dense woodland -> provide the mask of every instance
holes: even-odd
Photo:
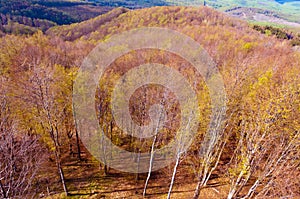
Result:
[[[24,34],[32,34],[40,30],[45,31],[51,27],[58,25],[69,24],[86,20],[92,18],[109,11],[113,8],[105,5],[101,6],[97,4],[84,1],[63,1],[41,0],[0,0],[0,31],[5,33]]]
[[[246,22],[231,18],[210,8],[172,7],[156,7],[131,11],[122,8],[118,8],[98,17],[79,23],[51,28],[45,33],[39,31],[32,35],[14,35],[6,34],[0,38],[0,187],[0,198],[63,198],[67,196],[79,198],[188,198],[300,198],[300,192],[300,52],[291,45],[290,41],[272,34],[264,29],[256,30]],[[173,92],[155,85],[150,85],[137,90],[134,94],[130,108],[132,116],[137,123],[143,124],[149,122],[149,107],[156,103],[162,103],[168,118],[168,125],[152,139],[139,140],[134,137],[124,135],[111,114],[111,93],[115,83],[126,71],[141,64],[150,63],[161,63],[179,71],[193,87],[198,97],[201,119],[196,137],[189,150],[179,155],[175,162],[161,170],[140,174],[123,173],[100,163],[91,156],[81,141],[73,114],[72,99],[73,84],[84,57],[100,42],[105,40],[115,34],[138,27],[156,27],[158,26],[178,31],[189,36],[201,44],[215,62],[223,78],[228,100],[225,121],[221,121],[224,127],[215,143],[215,147],[203,157],[199,155],[199,150],[210,119],[211,107],[208,90],[200,74],[196,73],[192,65],[182,58],[174,54],[157,50],[143,49],[126,54],[117,59],[104,74],[95,96],[95,108],[98,114],[99,123],[107,136],[116,145],[129,151],[151,153],[151,146],[158,148],[173,140],[177,128],[180,107]]]

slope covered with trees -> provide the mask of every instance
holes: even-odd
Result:
[[[32,34],[38,30],[45,31],[51,27],[58,25],[68,24],[80,22],[97,16],[105,13],[117,7],[124,7],[130,9],[138,9],[147,7],[162,6],[172,6],[176,5],[185,6],[194,6],[198,7],[204,5],[214,8],[227,13],[230,15],[254,22],[273,24],[274,23],[289,28],[298,30],[300,26],[298,19],[299,19],[299,4],[292,2],[279,3],[273,0],[267,0],[263,2],[257,1],[231,1],[233,0],[212,1],[208,0],[204,1],[193,0],[185,1],[154,0],[146,1],[124,1],[120,0],[116,1],[103,1],[91,0],[87,1],[79,0],[33,0],[24,0],[20,1],[14,0],[0,0],[0,31],[5,33],[24,34]]]
[[[131,11],[120,8],[91,20],[72,25],[52,28],[45,34],[38,32],[31,36],[6,35],[0,39],[0,115],[1,119],[0,126],[0,150],[6,161],[0,161],[0,197],[15,197],[21,194],[25,197],[33,196],[61,198],[65,195],[75,195],[79,197],[140,198],[144,195],[150,198],[226,198],[261,198],[300,197],[299,182],[300,169],[299,165],[300,157],[300,86],[300,52],[293,50],[289,42],[267,34],[262,34],[251,27],[246,22],[231,18],[208,7],[193,8],[189,7],[156,7]],[[80,134],[74,121],[72,110],[72,91],[77,72],[85,56],[98,44],[116,34],[139,27],[155,27],[159,26],[178,31],[189,36],[202,45],[215,62],[223,78],[228,100],[223,130],[215,143],[215,147],[206,156],[200,156],[200,147],[211,116],[211,104],[208,90],[203,79],[187,61],[173,53],[152,49],[140,49],[121,56],[104,72],[95,96],[95,105],[99,122],[106,136],[116,145],[129,151],[151,153],[151,147],[159,148],[171,142],[178,127],[180,115],[180,106],[173,92],[156,85],[150,85],[137,89],[131,99],[130,110],[135,122],[142,124],[149,122],[150,106],[159,102],[166,110],[168,125],[149,139],[140,139],[124,134],[112,116],[111,105],[112,91],[118,79],[133,67],[148,63],[160,63],[178,71],[191,85],[198,97],[201,120],[191,147],[187,152],[178,155],[177,161],[160,170],[138,175],[120,172],[100,163],[91,156],[79,139]],[[28,163],[18,165],[19,160]],[[25,175],[25,181],[19,181]],[[105,156],[111,155],[104,151]]]
[[[109,5],[114,7],[118,7],[120,6],[132,9],[148,7],[157,6],[196,6],[196,7],[205,5],[214,8],[218,10],[223,11],[230,13],[231,10],[239,10],[239,13],[245,13],[239,17],[243,17],[246,13],[245,10],[251,10],[255,14],[261,14],[264,16],[269,16],[272,18],[257,19],[254,21],[261,21],[270,22],[269,19],[277,20],[279,24],[286,20],[290,22],[295,22],[300,23],[299,19],[300,17],[299,13],[300,5],[298,0],[285,1],[267,0],[178,0],[174,1],[168,0],[160,0],[138,1],[112,0],[89,0],[89,2],[96,2],[102,5]],[[250,20],[250,18],[247,19]]]
[[[49,35],[55,35],[60,37],[64,39],[64,40],[73,41],[89,34],[99,29],[103,26],[104,26],[111,21],[117,18],[122,14],[127,12],[130,10],[123,8],[117,8],[105,14],[101,15],[97,17],[80,23],[76,23],[69,25],[61,26],[57,26],[50,29],[46,32]]]
[[[0,0],[0,30],[7,33],[26,34],[31,34],[39,30],[45,31],[49,28],[53,26],[58,25],[69,24],[86,20],[95,17],[108,11],[113,8],[106,6],[99,6],[99,5],[82,1],[71,1],[61,0],[57,1],[47,0],[46,1],[38,0],[34,1],[30,0]]]

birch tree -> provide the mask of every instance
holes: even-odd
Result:
[[[227,198],[229,199],[238,197],[247,198],[264,198],[289,197],[297,194],[297,188],[293,188],[289,191],[281,191],[282,189],[294,187],[298,183],[297,180],[291,180],[290,173],[299,173],[299,160],[300,142],[299,123],[297,117],[299,117],[299,87],[297,86],[299,82],[298,78],[293,77],[287,72],[281,80],[280,85],[274,76],[273,72],[267,71],[252,85],[249,93],[244,99],[244,108],[241,112],[240,123],[240,127],[237,132],[237,145],[229,164],[228,175],[230,182],[230,189]]]

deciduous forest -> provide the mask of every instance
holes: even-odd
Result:
[[[299,35],[275,27],[254,26],[245,21],[234,18],[208,7],[163,6],[131,10],[124,8],[116,8],[102,15],[81,22],[67,18],[68,22],[76,22],[69,25],[55,26],[29,34],[14,34],[4,33],[0,39],[0,198],[175,198],[205,198],[210,199],[229,198],[300,198],[300,58]],[[156,49],[140,49],[125,54],[116,59],[103,74],[94,97],[97,119],[105,135],[114,145],[131,152],[152,154],[154,150],[171,143],[175,136],[180,124],[180,103],[173,91],[159,85],[151,84],[141,87],[135,91],[130,99],[129,109],[132,120],[141,125],[151,122],[151,106],[159,103],[165,110],[166,124],[149,139],[141,139],[125,134],[114,119],[111,106],[113,89],[118,79],[131,69],[142,64],[160,63],[178,71],[192,87],[197,96],[200,117],[196,135],[189,149],[179,153],[171,164],[159,170],[151,171],[151,158],[148,172],[136,174],[119,171],[110,167],[109,162],[101,163],[87,149],[81,139],[81,132],[77,125],[72,101],[74,82],[84,59],[98,44],[105,41],[114,35],[133,29],[144,27],[161,27],[177,31],[188,36],[200,44],[214,61],[223,79],[227,96],[225,118],[221,121],[216,119],[222,129],[208,152],[201,155],[200,147],[204,140],[211,117],[212,107],[209,91],[203,78],[188,61],[173,53]],[[108,157],[110,152],[104,147],[103,154]],[[139,161],[138,155],[133,161]]]

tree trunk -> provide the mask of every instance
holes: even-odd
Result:
[[[151,147],[151,151],[149,167],[148,175],[146,180],[143,193],[143,197],[145,197],[146,193],[146,191],[148,184],[151,174],[153,165],[154,157],[154,149],[158,133],[160,125],[160,123],[163,118],[163,114],[162,110],[163,112],[162,108],[159,112],[159,115],[156,127],[154,132],[155,132],[152,145]]]
[[[228,193],[227,199],[231,199],[236,195],[239,184],[243,176],[243,172],[241,171],[236,181],[230,188],[229,195]]]
[[[61,168],[61,163],[59,162],[57,166],[58,166],[58,168],[60,176],[64,191],[67,197],[69,195],[65,180],[65,179],[62,167]]]
[[[113,145],[112,147],[113,143],[113,122],[111,119],[110,126],[110,142],[111,140],[110,145],[110,159],[112,159],[112,152],[113,150],[112,149]]]
[[[81,158],[81,153],[80,142],[78,130],[77,124],[75,119],[74,119],[75,129],[76,138],[77,152],[79,154],[77,154],[79,161],[83,160]],[[76,113],[77,112],[73,111],[73,115],[74,113],[74,118],[77,118],[76,117]],[[73,103],[72,106],[72,107],[75,111],[74,105]],[[73,86],[73,81],[72,84]]]
[[[105,163],[104,168],[104,173],[106,177],[108,174],[109,174],[107,165]]]
[[[199,178],[194,194],[193,199],[198,199],[200,195],[201,185],[202,183],[200,179]]]
[[[247,194],[247,195],[242,198],[243,199],[251,198],[251,197],[256,189],[260,182],[260,180],[256,180],[255,182],[249,190]]]
[[[63,171],[61,164],[60,156],[56,145],[55,154],[56,162],[58,170],[60,177],[63,187],[63,189],[66,194],[67,197],[68,195],[68,191],[65,181],[65,179]]]
[[[177,157],[173,172],[172,179],[170,185],[168,194],[167,199],[170,199],[171,194],[172,190],[175,180],[176,172],[177,172],[177,168],[179,164],[180,156],[180,154],[178,154]]]
[[[150,163],[149,168],[148,174],[145,184],[143,193],[143,197],[145,197],[146,193],[146,191],[148,184],[151,174],[153,164],[154,156],[154,148],[157,137],[157,133],[154,137],[151,149]]]
[[[62,185],[63,185],[63,189],[67,197],[69,195],[68,192],[68,190],[66,185],[64,173],[61,165],[60,154],[58,146],[57,147],[56,143],[54,143],[55,145],[55,155],[56,163],[58,170]]]
[[[137,164],[138,162],[137,167],[136,180],[137,183],[139,179],[139,173],[140,159],[141,152],[140,149],[138,153]]]
[[[79,136],[76,126],[75,128],[76,140],[77,148],[77,152],[78,160],[81,161],[82,160],[81,157],[81,152],[80,143]]]
[[[230,191],[227,197],[227,199],[232,199],[235,193],[235,189],[234,189]]]

